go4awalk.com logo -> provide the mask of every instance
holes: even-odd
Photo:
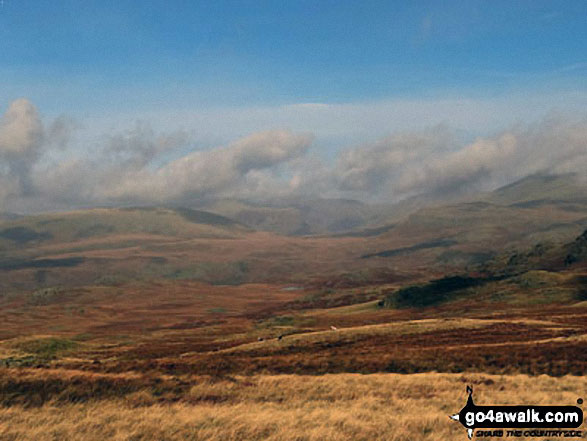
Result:
[[[583,410],[576,406],[540,406],[530,405],[508,406],[479,406],[474,403],[472,387],[467,386],[468,399],[466,404],[460,412],[451,416],[452,419],[458,421],[466,428],[470,440],[474,434],[478,437],[548,437],[554,438],[563,437],[582,437],[582,430],[568,430],[579,428],[583,423]],[[582,398],[576,402],[582,404]]]

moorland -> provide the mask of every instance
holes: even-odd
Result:
[[[446,417],[465,405],[465,385],[475,385],[477,401],[499,404],[573,404],[587,393],[587,198],[584,185],[571,176],[532,176],[495,191],[446,202],[413,199],[391,206],[373,206],[345,200],[255,204],[242,201],[212,201],[195,207],[110,207],[28,216],[5,214],[0,219],[0,440],[106,439],[121,440],[360,440],[465,439],[464,429]]]

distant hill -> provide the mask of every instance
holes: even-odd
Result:
[[[233,219],[256,230],[267,231],[291,236],[324,234],[348,232],[375,224],[379,219],[381,212],[381,207],[365,204],[355,200],[337,199],[318,199],[316,200],[294,200],[272,201],[261,203],[253,203],[235,200],[221,200],[210,202],[202,208],[207,210]]]
[[[229,237],[249,230],[248,228],[231,219],[216,214],[190,209],[138,208],[107,208],[29,216],[2,223],[0,227],[0,249],[10,249],[16,246],[25,247],[38,245],[42,243],[64,243],[110,236],[139,235],[154,235],[184,237]]]
[[[404,208],[404,216],[398,221],[398,213],[391,210],[390,224],[379,229],[380,235],[364,234],[372,238],[374,250],[363,257],[379,259],[390,259],[396,262],[408,260],[414,264],[444,265],[455,266],[480,263],[508,250],[523,249],[539,242],[549,241],[559,243],[571,240],[587,228],[587,186],[574,175],[548,176],[534,175],[488,193],[468,197],[463,200],[447,204],[433,202],[411,211],[417,204],[399,204],[396,208]]]
[[[21,216],[17,214],[4,212],[0,212],[0,223],[4,222],[11,221],[15,220],[23,216]]]
[[[228,199],[209,201],[198,208],[230,218],[253,229],[291,236],[308,235],[326,235],[367,237],[388,231],[399,224],[422,223],[422,218],[427,218],[429,223],[440,222],[441,226],[449,219],[461,219],[457,222],[465,222],[464,217],[476,222],[481,215],[495,218],[493,211],[506,215],[504,219],[520,217],[528,213],[522,210],[553,206],[555,211],[587,213],[587,183],[583,183],[574,175],[532,175],[491,192],[471,195],[454,195],[444,198],[439,195],[418,195],[393,204],[369,204],[347,199],[318,199],[314,200],[290,199],[256,202]],[[531,227],[528,234],[535,232]]]
[[[302,285],[324,280],[336,287],[336,279],[352,280],[353,285],[370,284],[375,274],[401,275],[402,280],[412,277],[424,279],[481,265],[503,256],[504,263],[528,260],[531,264],[536,257],[522,255],[535,246],[541,262],[579,259],[583,259],[582,245],[552,254],[553,247],[574,241],[587,227],[587,205],[581,183],[572,175],[562,176],[532,176],[492,192],[443,203],[433,198],[419,197],[393,206],[364,204],[353,200],[331,199],[306,201],[288,200],[255,203],[233,200],[212,201],[195,208],[103,208],[28,216],[0,223],[0,289],[32,289],[36,286],[76,286],[95,283],[101,284],[127,280],[186,279],[222,284],[269,281]]]
[[[224,256],[220,250],[208,251],[215,242],[242,238],[251,233],[250,229],[231,219],[204,211],[181,208],[176,209],[131,207],[127,208],[104,208],[29,216],[0,224],[0,290],[30,290],[38,287],[71,286],[115,284],[130,280],[143,280],[163,277],[170,278],[187,278],[220,283],[239,283],[246,266],[230,256]]]
[[[485,200],[496,204],[505,205],[511,205],[524,208],[550,204],[558,204],[570,207],[569,203],[574,203],[587,205],[587,182],[583,181],[575,174],[564,174],[562,175],[531,175],[513,183],[500,188],[488,194]]]

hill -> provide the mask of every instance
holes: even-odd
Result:
[[[109,208],[60,213],[54,213],[35,216],[22,217],[3,224],[0,229],[0,250],[6,250],[15,246],[28,246],[53,243],[60,244],[87,239],[103,238],[108,236],[153,235],[181,237],[227,237],[248,231],[246,227],[228,218],[211,213],[183,208],[177,209],[136,207],[138,208]]]
[[[259,283],[273,282],[330,287],[370,285],[389,280],[424,280],[463,270],[538,244],[563,243],[572,240],[587,228],[587,204],[582,202],[580,188],[572,176],[540,177],[534,176],[487,194],[447,204],[421,199],[398,205],[401,211],[393,211],[387,206],[374,206],[346,200],[288,201],[259,204],[230,200],[208,202],[209,208],[217,212],[181,208],[106,208],[24,217],[0,224],[0,288],[20,290],[124,282],[129,280],[184,279],[220,284]],[[545,194],[561,199],[536,203]]]
[[[178,250],[178,244],[190,240],[226,240],[242,237],[252,230],[230,219],[211,213],[191,209],[145,208],[103,208],[63,213],[55,213],[24,217],[0,224],[0,289],[33,289],[56,285],[79,286],[90,283],[114,283],[118,281],[156,277],[177,272],[189,264]],[[200,270],[201,278],[207,278],[206,274],[216,271],[222,278],[223,270],[210,265],[205,269]]]
[[[587,229],[582,234],[570,242],[560,244],[552,243],[548,244],[540,243],[527,250],[501,254],[474,269],[473,274],[454,275],[432,280],[427,283],[409,286],[388,292],[381,304],[393,308],[423,308],[453,303],[467,304],[473,301],[483,305],[501,303],[529,306],[554,303],[570,305],[587,301]]]
[[[12,213],[4,212],[0,212],[0,224],[4,222],[16,220],[22,216]]]
[[[435,202],[411,212],[407,209],[404,217],[380,228],[380,233],[369,238],[373,250],[362,257],[370,259],[385,259],[397,264],[402,261],[408,261],[413,265],[420,265],[456,267],[482,263],[499,254],[529,247],[539,242],[565,242],[575,237],[587,227],[587,187],[574,175],[558,176],[532,176],[489,193],[469,197],[465,200],[448,204]],[[372,236],[367,229],[364,236]]]
[[[475,373],[498,374],[502,380],[482,379],[484,387],[503,380],[503,374],[562,376],[581,375],[586,369],[585,342],[587,341],[587,234],[580,227],[584,213],[563,207],[519,206],[482,200],[427,206],[386,227],[334,235],[290,236],[252,230],[226,217],[189,209],[107,209],[29,217],[2,226],[7,247],[0,262],[0,367],[6,373],[0,382],[0,401],[5,407],[70,404],[94,399],[120,399],[137,410],[149,403],[195,403],[226,405],[235,393],[250,394],[255,376],[264,375],[260,390],[270,393],[266,375],[294,374],[457,373],[459,385],[474,379]],[[272,399],[281,406],[285,399],[279,388],[271,392]],[[422,397],[437,393],[424,389]]]
[[[587,184],[579,175],[575,174],[549,175],[547,174],[531,175],[513,183],[500,188],[487,195],[486,201],[503,205],[512,205],[520,207],[526,207],[550,204],[560,204],[567,209],[571,209],[573,203],[583,205],[587,204]]]
[[[263,203],[256,203],[234,200],[219,200],[208,203],[202,207],[209,211],[228,217],[257,230],[266,231],[290,236],[344,233],[376,224],[382,211],[381,207],[362,203],[354,200],[341,199],[291,200],[267,201]]]

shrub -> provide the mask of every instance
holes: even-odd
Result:
[[[388,294],[384,301],[384,306],[388,307],[403,308],[425,307],[435,305],[450,300],[457,293],[463,290],[483,283],[485,279],[458,276],[453,276],[435,280],[423,285],[410,286]]]
[[[30,340],[18,343],[17,348],[25,352],[33,354],[42,359],[50,359],[55,358],[57,354],[74,349],[78,344],[71,340],[62,338],[51,337],[46,338]]]

